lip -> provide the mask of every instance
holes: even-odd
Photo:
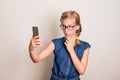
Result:
[[[64,34],[69,34],[69,31],[64,31]]]
[[[64,31],[64,33],[69,33],[69,31]]]

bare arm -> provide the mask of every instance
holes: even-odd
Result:
[[[80,75],[84,74],[87,67],[88,61],[89,52],[89,48],[86,49],[83,54],[82,60],[79,59],[76,54],[74,50],[74,44],[75,46],[74,41],[75,40],[70,39],[72,40],[66,40],[65,44],[70,55],[74,65],[76,69],[79,73]]]
[[[35,48],[40,47],[38,46],[42,45],[42,41],[41,43],[39,36],[36,36],[32,38],[30,42],[29,49],[29,53],[32,60],[32,61],[36,63],[42,60],[48,56],[52,53],[54,49],[54,45],[53,42],[50,42],[44,49],[37,53],[36,51],[35,53]]]
[[[87,66],[88,62],[89,48],[85,50],[84,53],[84,54],[81,61],[79,59],[76,54],[74,50],[72,50],[69,52],[72,60],[75,67],[79,73],[81,75],[85,73]]]

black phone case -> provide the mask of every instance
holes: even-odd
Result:
[[[33,33],[33,37],[40,35],[39,34],[38,30],[38,26],[34,26],[32,27]]]

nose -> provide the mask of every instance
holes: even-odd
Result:
[[[64,30],[67,31],[68,31],[68,28],[66,26]]]

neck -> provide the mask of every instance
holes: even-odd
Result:
[[[77,35],[68,35],[70,36],[65,36],[65,38],[69,40],[69,39],[74,38],[75,40],[76,36]]]

